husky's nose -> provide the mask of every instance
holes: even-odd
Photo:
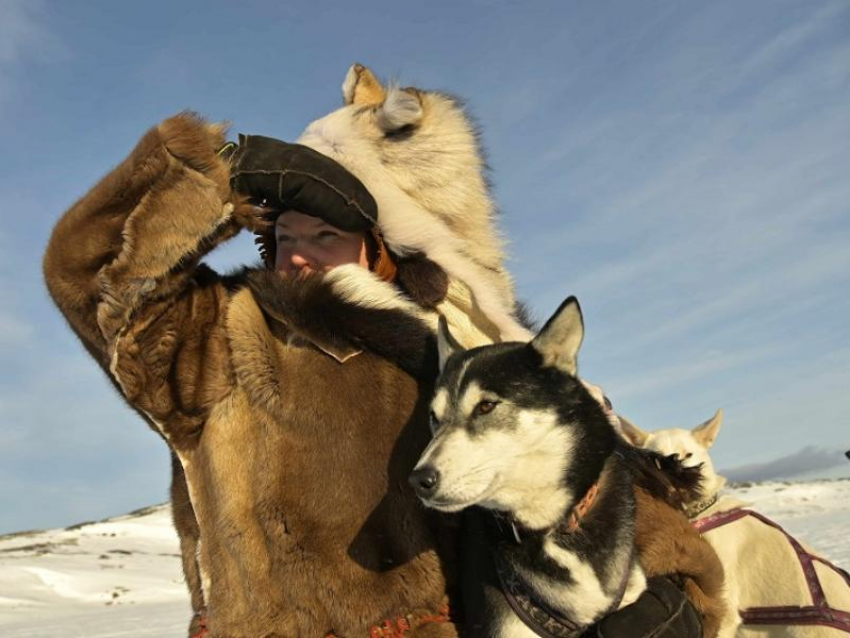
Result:
[[[439,472],[432,466],[426,466],[413,471],[409,477],[409,481],[412,486],[419,497],[424,498],[431,496],[436,490],[439,480]]]

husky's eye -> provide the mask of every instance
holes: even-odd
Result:
[[[429,423],[432,434],[436,432],[439,427],[439,420],[432,409],[429,416]]]
[[[691,452],[687,453],[686,453],[683,458],[686,460],[691,458],[693,455],[693,453],[689,453]]]
[[[475,417],[488,414],[493,411],[496,406],[498,402],[485,400],[481,400],[475,407],[473,411],[473,416]]]

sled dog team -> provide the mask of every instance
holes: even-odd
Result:
[[[168,443],[173,455],[172,506],[193,613],[190,638],[541,636],[836,636],[850,633],[850,578],[772,523],[725,496],[707,452],[717,436],[722,414],[695,429],[647,433],[614,414],[599,390],[579,379],[577,358],[585,330],[577,300],[569,297],[539,332],[531,330],[517,305],[475,130],[457,100],[439,92],[383,85],[368,69],[355,64],[344,78],[342,107],[309,125],[296,144],[255,135],[226,144],[224,129],[185,112],[148,131],[131,154],[58,221],[43,262],[48,289],[74,332],[134,410]],[[222,277],[200,262],[207,253],[245,228],[256,234],[263,265]]]

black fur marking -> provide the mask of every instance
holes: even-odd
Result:
[[[538,333],[540,328],[539,323],[534,317],[532,312],[526,303],[522,301],[517,301],[514,310],[514,314],[519,324],[531,332]]]
[[[684,509],[686,504],[702,497],[702,464],[692,467],[685,467],[676,455],[666,456],[656,452],[624,444],[621,453],[625,461],[632,469],[635,474],[635,483],[654,497],[660,499],[677,508]]]
[[[389,141],[396,142],[401,142],[410,139],[417,131],[419,127],[417,124],[407,124],[385,133],[384,138]]]

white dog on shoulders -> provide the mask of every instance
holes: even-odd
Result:
[[[774,522],[746,507],[747,504],[721,492],[727,480],[716,473],[708,451],[715,441],[722,422],[722,411],[718,410],[713,418],[691,430],[673,429],[646,432],[621,417],[622,433],[632,444],[669,455],[677,454],[687,466],[702,465],[703,481],[702,498],[689,504],[687,514],[718,554],[725,569],[729,616],[721,628],[720,637],[774,637],[837,638],[850,636],[850,576],[798,542]]]

